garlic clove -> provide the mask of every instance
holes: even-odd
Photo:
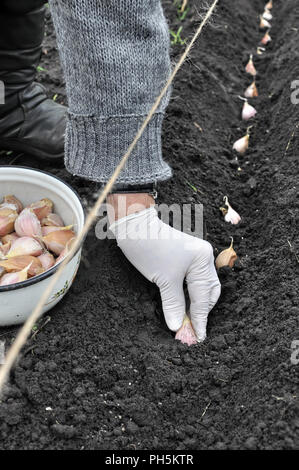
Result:
[[[225,216],[225,221],[229,222],[232,224],[236,225],[240,222],[241,218],[237,212],[233,209],[230,207],[228,210],[227,214]]]
[[[246,152],[249,146],[249,134],[246,134],[245,136],[237,140],[233,145],[233,149],[237,151],[238,153],[243,154]]]
[[[258,92],[255,81],[252,81],[254,82],[250,85],[249,85],[244,94],[246,98],[250,98],[257,97],[259,95]]]
[[[256,115],[257,112],[255,108],[249,104],[247,100],[244,103],[242,113],[242,119],[244,120],[248,120],[252,118]]]
[[[6,258],[9,251],[11,247],[11,243],[10,241],[5,244],[4,245],[1,241],[0,246],[0,251],[1,259],[4,258]]]
[[[2,243],[4,244],[10,242],[12,243],[13,242],[17,239],[19,238],[17,234],[15,233],[17,232],[13,232],[11,233],[6,235],[1,238]]]
[[[63,227],[64,225],[64,223],[62,219],[59,215],[54,213],[51,213],[41,220],[41,225],[44,226],[50,226]]]
[[[181,341],[181,342],[190,346],[194,344],[197,344],[197,338],[189,318],[186,314],[185,316],[181,327],[177,332],[175,336],[175,339]]]
[[[257,53],[258,55],[262,55],[266,49],[262,47],[257,47]]]
[[[73,226],[74,225],[70,225],[68,226],[63,227],[57,226],[42,226],[42,235],[44,236],[48,235],[48,234],[56,231],[65,230],[70,230]]]
[[[14,272],[16,273],[8,273],[3,275],[0,279],[0,287],[10,285],[15,284],[23,280],[23,279],[20,278],[19,272]],[[27,274],[26,275],[27,277]]]
[[[270,21],[274,18],[273,17],[269,10],[265,7],[265,10],[262,16],[263,18],[264,19],[268,21]]]
[[[265,9],[269,10],[273,8],[273,4],[272,0],[271,0],[265,5]]]
[[[220,209],[222,212],[224,216],[224,218],[226,222],[230,222],[231,224],[236,225],[241,221],[241,217],[240,216],[231,206],[228,200],[227,196],[225,196],[224,199],[226,207],[221,207]]]
[[[1,208],[0,211],[0,236],[2,237],[14,231],[14,225],[18,215],[16,211],[10,208]]]
[[[53,252],[55,254],[59,256],[65,247],[68,241],[75,237],[75,233],[71,230],[58,230],[50,233],[42,238],[42,239],[46,246],[48,250]]]
[[[29,208],[25,208],[18,216],[15,222],[15,230],[18,236],[22,237],[26,236],[36,238],[41,238],[42,234],[40,222],[34,212]]]
[[[29,276],[34,276],[42,273],[44,270],[41,263],[39,259],[35,257],[27,255],[22,255],[24,256],[19,256],[15,257],[5,260],[0,260],[0,266],[4,268],[8,273],[23,270],[26,266],[30,265],[28,272]]]
[[[61,228],[54,226],[42,226],[41,228],[42,232],[42,236],[46,236],[51,233],[59,230]]]
[[[260,42],[263,45],[267,45],[271,40],[272,42],[272,39],[268,32],[263,36],[263,37]]]
[[[55,264],[57,264],[61,262],[68,254],[71,248],[74,241],[75,241],[75,237],[72,237],[67,243],[65,247],[60,254],[56,260]]]
[[[55,259],[53,255],[47,251],[38,256],[38,257],[45,271],[49,269],[55,265]]]
[[[28,272],[30,268],[31,264],[27,265],[23,270],[16,272],[5,274],[1,277],[0,282],[0,286],[4,286],[18,283],[27,280],[28,276]]]
[[[50,199],[46,198],[31,204],[29,207],[35,214],[39,220],[41,220],[46,217],[52,212],[53,208],[53,203]]]
[[[15,206],[15,210],[19,213],[23,210],[23,205],[19,199],[18,199],[13,195],[6,195],[3,200],[4,202],[4,203],[13,205]]]
[[[233,248],[233,237],[231,243],[230,247],[220,252],[220,253],[217,257],[215,262],[216,264],[216,268],[219,269],[225,266],[229,266],[231,269],[234,265],[234,264],[238,257],[234,249]]]
[[[245,68],[246,73],[251,74],[249,75],[256,76],[257,74],[257,72],[253,62],[252,55],[250,55],[250,58]]]
[[[41,254],[43,250],[41,245],[36,239],[29,237],[21,237],[19,238],[13,242],[11,248],[7,254],[7,258],[13,258],[11,257],[26,255],[37,256],[41,255]]]
[[[231,224],[236,225],[240,222],[241,218],[239,214],[230,206],[228,209],[228,210],[224,217],[226,222],[230,222]]]
[[[3,202],[3,203],[0,204],[0,210],[3,209],[10,209],[14,211],[16,211],[17,208],[15,204],[12,204]]]
[[[271,24],[265,19],[261,16],[260,19],[260,29],[271,28]]]

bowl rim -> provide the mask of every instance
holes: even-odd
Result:
[[[26,280],[13,284],[5,286],[0,286],[0,293],[19,289],[28,287],[46,279],[54,274],[60,266],[61,262],[46,271],[45,272]],[[83,208],[80,197],[78,193],[72,186],[67,183],[62,179],[46,171],[29,167],[24,166],[12,165],[0,165],[0,172],[2,168],[7,168],[12,169],[12,168],[29,170],[33,172],[45,174],[57,180],[65,185],[74,193],[78,200],[82,208],[83,214],[83,224],[85,220],[84,208]],[[69,264],[77,254],[81,248],[84,241],[83,239],[75,252],[72,257],[67,264]]]

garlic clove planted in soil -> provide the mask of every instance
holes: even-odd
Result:
[[[256,76],[257,74],[257,72],[253,62],[253,57],[251,53],[250,58],[245,68],[246,73],[251,74],[249,75]]]
[[[55,259],[53,255],[47,251],[38,256],[38,257],[45,271],[49,269],[55,265]]]
[[[41,220],[41,225],[44,226],[50,226],[63,227],[64,225],[64,223],[62,219],[59,215],[54,213],[51,213]]]
[[[1,209],[0,210],[0,236],[2,237],[14,231],[14,225],[16,220],[18,216],[17,211],[11,208],[3,208]]]
[[[18,216],[15,222],[15,230],[18,236],[22,237],[26,236],[36,238],[41,238],[42,236],[41,225],[39,220],[33,211],[29,208],[25,208]]]
[[[181,341],[181,342],[190,346],[194,344],[197,344],[197,338],[189,318],[186,314],[185,316],[181,327],[177,332],[175,336],[175,339]]]
[[[246,134],[245,136],[239,139],[234,143],[233,148],[235,150],[240,154],[244,154],[247,150],[249,146],[249,134]]]
[[[4,203],[13,205],[15,206],[15,210],[19,213],[23,210],[23,205],[19,199],[18,199],[13,195],[6,195],[3,200],[4,202]]]
[[[255,108],[249,104],[247,100],[244,103],[242,113],[242,119],[245,120],[249,120],[253,118],[256,114],[257,112]]]
[[[262,45],[266,45],[272,40],[271,37],[267,31],[263,37],[260,42]]]
[[[22,270],[17,272],[9,273],[3,275],[0,280],[0,286],[3,286],[15,284],[19,282],[22,282],[28,279],[28,272],[30,268],[30,264]]]
[[[260,29],[271,28],[271,24],[268,22],[270,21],[268,21],[261,16],[260,19],[260,26],[259,24]]]
[[[31,204],[29,207],[35,214],[39,220],[41,220],[45,218],[52,212],[53,208],[53,203],[50,199],[46,198]]]
[[[272,0],[271,0],[265,5],[265,9],[269,10],[273,8],[273,4]]]
[[[19,256],[15,257],[5,260],[0,260],[0,266],[4,268],[7,272],[11,272],[23,270],[26,266],[30,265],[28,272],[29,276],[33,276],[43,273],[44,269],[39,259],[35,257],[27,255],[22,255],[24,256]]]
[[[241,221],[241,217],[240,216],[231,206],[228,200],[227,196],[223,197],[225,204],[226,207],[221,207],[220,209],[224,216],[224,218],[226,222],[230,222],[231,224],[236,225]]]
[[[218,269],[222,268],[220,267],[229,266],[231,269],[234,265],[234,264],[238,257],[234,249],[233,248],[233,237],[231,243],[230,247],[220,252],[220,253],[217,257],[215,262],[217,270]]]
[[[262,55],[266,49],[262,47],[257,47],[257,53],[258,55]]]
[[[21,237],[19,238],[13,242],[11,248],[7,254],[7,258],[11,258],[12,257],[26,255],[37,256],[41,255],[41,254],[43,250],[41,245],[36,239],[29,237]]]
[[[265,10],[262,16],[263,18],[264,19],[268,21],[271,21],[273,17],[269,10],[270,9],[265,8]]]
[[[42,238],[42,239],[46,246],[48,250],[52,252],[57,255],[60,255],[63,250],[71,239],[75,237],[75,233],[71,230],[58,230],[50,233]]]
[[[255,81],[252,81],[254,82],[250,85],[249,85],[247,89],[246,89],[244,94],[246,98],[250,98],[257,97],[259,95],[258,92]]]

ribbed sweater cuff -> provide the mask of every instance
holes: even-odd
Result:
[[[105,118],[77,115],[69,113],[66,132],[65,166],[74,175],[80,176],[98,182],[107,182],[131,143],[146,116],[125,116]],[[171,177],[171,168],[162,160],[161,137],[161,130],[163,119],[163,113],[158,113],[154,115],[129,158],[122,172],[117,180],[118,183],[135,184],[148,183],[165,180]]]

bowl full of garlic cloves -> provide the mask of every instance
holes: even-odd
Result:
[[[60,264],[69,253],[78,233],[82,230],[84,223],[84,213],[82,205],[78,196],[72,188],[60,179],[48,173],[34,169],[15,166],[0,166],[0,326],[5,326],[23,323],[29,316],[37,304]],[[80,263],[82,246],[80,245],[65,263],[60,276],[47,300],[44,304],[43,314],[54,307],[64,296],[72,284],[75,277]]]

